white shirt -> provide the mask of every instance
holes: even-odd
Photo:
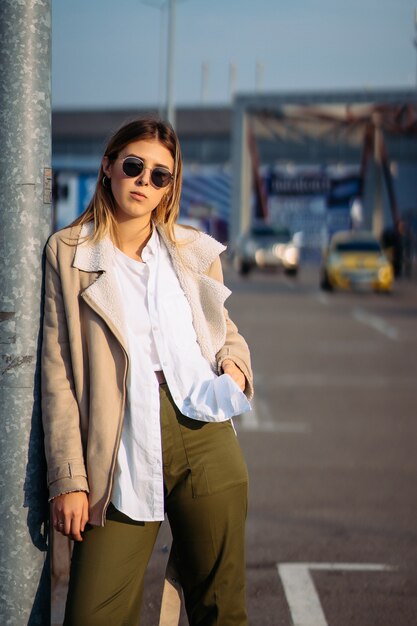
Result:
[[[115,507],[133,519],[143,521],[161,521],[164,517],[162,450],[160,428],[159,386],[154,371],[162,369],[174,401],[181,412],[186,416],[203,421],[223,421],[250,409],[250,404],[236,383],[226,374],[218,376],[213,372],[208,362],[202,355],[193,326],[191,309],[177,278],[168,252],[160,240],[156,229],[142,253],[143,264],[115,250],[115,272],[119,284],[128,336],[129,366],[125,415],[115,474],[112,501]]]

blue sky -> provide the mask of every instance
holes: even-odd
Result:
[[[256,63],[262,64],[262,75],[260,89],[264,92],[311,89],[416,87],[417,52],[412,43],[416,34],[414,20],[417,0],[178,0],[176,13],[175,100],[177,104],[196,104],[202,101],[202,64],[206,64],[207,74],[205,103],[220,104],[229,102],[229,70],[231,62],[236,68],[236,92],[255,91]],[[137,0],[52,0],[52,95],[54,108],[130,107],[156,105],[165,98],[165,82],[161,70],[161,51],[165,62],[164,38],[160,34],[166,29],[166,13]],[[146,0],[159,5],[162,0]]]

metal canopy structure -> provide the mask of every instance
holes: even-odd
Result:
[[[314,138],[324,141],[334,142],[343,141],[352,145],[358,145],[362,143],[364,130],[375,125],[378,115],[378,124],[384,132],[394,135],[417,135],[417,102],[402,104],[356,104],[312,106],[307,105],[303,106],[288,105],[277,110],[248,108],[247,113],[251,119],[253,130],[257,138],[303,142],[310,138]]]
[[[391,161],[417,161],[417,93],[403,90],[395,92],[360,93],[342,92],[315,94],[283,94],[279,96],[239,97],[235,107],[233,152],[234,174],[233,205],[231,228],[232,240],[248,228],[251,220],[251,195],[254,188],[261,208],[260,214],[267,217],[266,197],[259,185],[259,169],[261,165],[278,163],[313,164],[356,163],[360,165],[361,177],[365,181],[371,166],[373,170],[372,179],[372,227],[379,235],[383,226],[383,180],[389,202],[394,226],[398,223],[399,215],[390,165]]]

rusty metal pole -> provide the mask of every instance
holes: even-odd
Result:
[[[42,431],[40,421],[38,361],[42,274],[42,251],[51,226],[51,0],[2,0],[0,6],[0,236],[1,253],[0,274],[0,420],[0,625],[5,626],[47,626],[50,622],[50,603],[48,563],[46,548],[47,505]]]
[[[381,115],[378,111],[373,113],[374,135],[374,168],[375,172],[374,193],[374,202],[372,220],[372,230],[374,235],[379,239],[382,234],[384,226],[383,192],[382,154],[382,140]]]

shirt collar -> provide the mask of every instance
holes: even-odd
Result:
[[[152,232],[151,236],[147,243],[142,252],[142,259],[145,263],[149,261],[149,259],[157,254],[159,249],[159,239],[158,232],[153,224]]]

